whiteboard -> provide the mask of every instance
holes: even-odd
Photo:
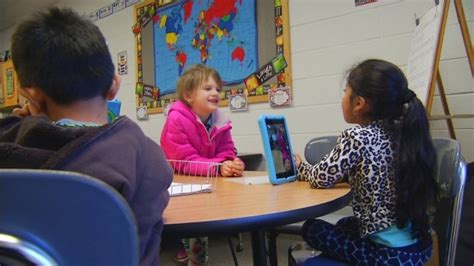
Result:
[[[420,18],[419,24],[415,26],[415,30],[411,42],[407,69],[408,87],[415,92],[420,100],[426,105],[428,102],[429,90],[433,81],[433,72],[435,68],[435,62],[436,52],[438,45],[445,1],[441,0],[438,5],[435,5]]]

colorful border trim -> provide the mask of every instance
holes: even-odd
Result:
[[[229,95],[245,94],[248,98],[248,103],[268,102],[268,91],[280,87],[291,86],[292,81],[291,74],[290,40],[289,31],[288,0],[274,0],[275,36],[275,49],[277,56],[272,60],[259,68],[260,69],[246,78],[241,88],[224,89],[221,94],[221,106],[229,106]],[[149,114],[158,113],[163,113],[163,107],[177,100],[176,99],[167,97],[163,100],[159,95],[159,88],[143,84],[142,43],[141,29],[151,21],[156,19],[156,10],[163,7],[177,2],[177,0],[161,0],[155,1],[149,0],[142,3],[135,5],[135,19],[136,23],[132,26],[132,31],[136,38],[137,77],[136,84],[136,101],[137,107],[142,106],[147,106]],[[265,83],[274,76],[277,76],[277,83],[271,84]]]

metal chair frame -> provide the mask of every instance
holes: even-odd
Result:
[[[450,266],[454,265],[460,224],[462,211],[462,205],[466,180],[466,165],[462,156],[460,144],[456,140],[444,138],[435,138],[433,141],[437,155],[436,180],[440,187],[442,200],[448,200],[449,215],[445,221],[440,223],[443,218],[439,209],[435,214],[433,226],[438,234],[440,261],[440,265],[446,265]],[[441,208],[439,203],[438,208]]]
[[[333,149],[337,142],[337,136],[323,136],[321,137],[316,137],[310,140],[305,146],[304,155],[307,162],[314,165],[323,159],[325,155],[329,153]],[[299,235],[301,233],[302,223],[296,223],[278,227],[267,231],[267,236],[269,252],[269,259],[271,265],[277,265],[276,242],[277,235],[282,233],[287,234]]]

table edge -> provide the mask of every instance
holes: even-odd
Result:
[[[210,221],[197,222],[181,224],[164,224],[163,234],[167,236],[180,237],[190,237],[214,235],[229,234],[237,232],[243,232],[254,231],[304,221],[308,219],[319,217],[338,210],[346,206],[352,200],[352,192],[348,190],[348,193],[340,197],[322,204],[291,210],[271,214],[259,215],[248,217],[243,217],[231,219]]]

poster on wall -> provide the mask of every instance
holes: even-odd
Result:
[[[175,92],[176,82],[186,69],[195,64],[204,64],[217,70],[223,81],[220,106],[229,106],[233,111],[246,110],[248,104],[268,101],[270,89],[280,87],[291,87],[291,58],[289,44],[288,0],[259,1],[255,0],[215,0],[201,1],[179,0],[145,0],[135,6],[135,20],[131,28],[136,38],[136,84],[151,84],[159,92],[158,99],[151,101],[145,95],[141,89],[136,90],[137,106],[147,105],[149,114],[164,112],[167,102],[173,102],[177,97]]]
[[[115,13],[125,8],[126,8],[126,1],[124,0],[117,0],[112,4],[113,6],[113,13]]]
[[[289,87],[276,87],[278,88],[274,88],[269,91],[269,103],[271,107],[283,107],[290,106],[291,104],[291,91]]]
[[[6,74],[5,75],[6,83],[5,81],[6,87],[6,93],[5,97],[10,97],[14,96],[15,89],[14,86],[14,73],[13,68],[10,68],[5,71]]]
[[[355,6],[359,6],[368,4],[377,2],[379,0],[355,0]]]
[[[235,95],[230,95],[229,98],[229,107],[230,111],[234,112],[243,111],[247,111],[248,107],[248,103],[247,96],[244,94],[239,94]]]
[[[118,61],[117,59],[118,73],[120,75],[124,75],[128,74],[128,65],[127,52],[125,51],[123,51],[118,53]]]
[[[147,106],[138,106],[136,112],[138,121],[139,120],[148,120],[148,111]]]
[[[93,22],[97,21],[98,19],[99,21],[99,10],[96,10],[92,12],[87,15],[88,18]]]
[[[139,2],[138,0],[133,1],[131,0],[116,0],[105,6],[91,12],[86,15],[92,22],[95,22],[101,19],[105,18],[126,8],[127,7]]]
[[[257,36],[255,0],[247,0],[245,1],[181,1],[157,11],[155,17],[156,22],[153,27],[154,37],[155,72],[155,85],[159,88],[162,95],[175,92],[176,81],[188,66],[196,64],[203,64],[218,70],[225,85],[240,83],[251,73],[258,68],[257,41]]]
[[[139,2],[139,0],[125,0],[126,4],[127,7],[135,4]]]
[[[109,5],[103,7],[99,9],[99,18],[101,19],[106,17],[112,14],[113,12],[113,4],[109,4]]]

